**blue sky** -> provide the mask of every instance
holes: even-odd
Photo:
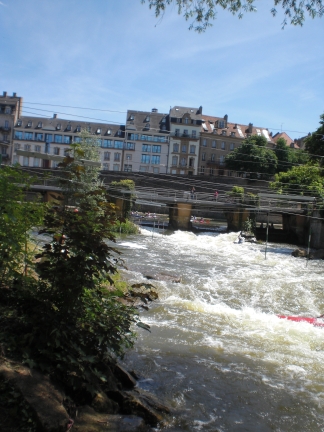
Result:
[[[281,29],[282,15],[273,18],[270,13],[271,1],[255,2],[259,12],[245,15],[241,20],[221,10],[214,24],[204,35],[188,30],[189,23],[179,16],[175,8],[170,7],[162,19],[156,19],[153,12],[138,0],[0,0],[0,41],[1,51],[0,74],[0,91],[15,92],[24,98],[24,114],[51,116],[56,111],[61,118],[97,119],[107,122],[125,123],[125,110],[134,109],[148,111],[155,107],[161,112],[168,112],[170,107],[176,105],[196,107],[203,106],[203,113],[214,116],[228,115],[230,122],[266,127],[274,133],[284,130],[293,138],[301,137],[319,126],[319,117],[324,111],[324,19],[307,19],[304,26]],[[99,111],[49,106],[39,104],[65,105],[111,111]]]

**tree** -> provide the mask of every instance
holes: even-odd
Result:
[[[317,165],[311,165],[307,164],[307,165],[296,166],[286,172],[276,173],[274,182],[270,183],[270,187],[279,193],[293,194],[310,196],[323,197],[324,195],[324,178],[322,175],[322,169]]]
[[[156,17],[162,16],[169,5],[176,4],[178,10],[178,14],[182,14],[186,20],[193,20],[189,28],[199,32],[203,32],[212,25],[211,21],[215,19],[217,14],[217,7],[226,10],[240,18],[243,18],[243,13],[250,12],[254,12],[257,10],[254,4],[254,0],[248,0],[244,1],[238,0],[141,0],[142,3],[148,3],[150,9],[154,9]],[[294,0],[274,0],[274,6],[271,10],[272,15],[275,16],[277,12],[276,6],[280,6],[284,9],[285,18],[283,24],[283,28],[289,21],[293,25],[303,25],[306,14],[312,18],[321,17],[324,12],[323,0],[311,0],[306,3],[305,0],[301,0],[297,2]]]
[[[261,175],[267,178],[275,173],[277,168],[277,158],[273,151],[266,148],[267,142],[265,137],[254,135],[243,141],[242,145],[227,155],[225,159],[226,167],[229,169],[250,173],[250,178],[257,178]]]
[[[302,150],[294,149],[287,146],[287,141],[283,138],[279,138],[276,144],[276,147],[274,151],[278,159],[277,172],[286,172],[291,169],[294,164],[306,164],[309,158],[307,153]]]
[[[305,148],[308,153],[311,160],[315,161],[319,161],[321,165],[324,165],[324,159],[323,161],[324,151],[324,113],[320,115],[320,127],[308,137],[306,138],[305,143]]]

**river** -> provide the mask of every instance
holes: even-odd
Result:
[[[307,323],[297,323],[277,318],[276,314],[315,316],[324,313],[324,286],[323,261],[308,261],[290,256],[296,246],[269,244],[266,259],[264,244],[234,244],[237,233],[207,233],[195,234],[188,232],[159,233],[143,228],[140,235],[118,237],[117,243],[128,268],[125,274],[131,282],[146,281],[142,274],[166,273],[182,276],[182,283],[152,281],[159,294],[159,300],[151,305],[149,310],[141,312],[141,320],[151,326],[151,333],[138,328],[138,339],[133,350],[126,355],[124,361],[128,369],[134,369],[139,375],[139,387],[149,391],[171,406],[173,410],[164,431],[202,431],[225,432],[246,431],[253,432],[324,431],[324,329],[314,327]]]

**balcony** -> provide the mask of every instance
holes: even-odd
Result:
[[[10,132],[11,131],[11,127],[4,126],[0,126],[0,131],[5,132]]]

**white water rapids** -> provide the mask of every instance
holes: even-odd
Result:
[[[117,238],[117,243],[128,268],[127,277],[132,283],[146,280],[143,275],[148,274],[167,273],[183,277],[181,283],[150,281],[157,289],[160,299],[150,306],[150,310],[141,312],[141,320],[151,326],[151,333],[138,329],[138,339],[134,348],[125,358],[126,366],[140,374],[139,386],[155,394],[174,409],[165,430],[170,431],[256,431],[300,431],[307,432],[324,431],[324,330],[305,323],[292,322],[277,318],[276,314],[314,316],[324,313],[324,261],[308,261],[290,256],[294,246],[269,244],[265,261],[265,244],[234,244],[237,234],[175,232],[167,235],[142,229],[140,235]]]

